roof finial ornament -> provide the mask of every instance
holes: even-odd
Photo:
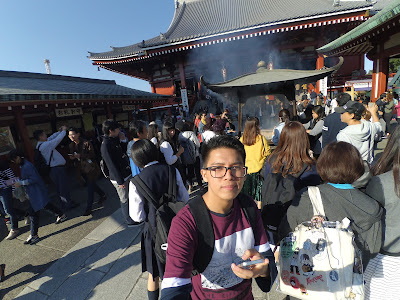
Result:
[[[142,40],[141,46],[144,47],[145,47],[145,40]]]
[[[175,0],[175,7],[176,9],[179,8],[180,2],[179,4],[179,0]]]
[[[165,34],[161,33],[160,34],[160,39],[163,40],[165,39]]]

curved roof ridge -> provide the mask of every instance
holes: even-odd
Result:
[[[186,7],[186,3],[184,1],[183,4],[176,8],[174,14],[173,18],[170,25],[165,33],[166,38],[168,39],[170,34],[175,30],[181,19],[184,13]],[[178,11],[179,9],[179,13]]]

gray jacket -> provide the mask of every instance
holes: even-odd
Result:
[[[383,208],[374,200],[357,189],[353,188],[348,189],[337,188],[329,184],[324,184],[317,186],[319,187],[327,220],[332,221],[340,221],[347,217],[351,222],[351,226],[355,236],[355,241],[358,247],[362,251],[363,257],[363,263],[365,267],[370,259],[379,252],[382,244],[382,233],[381,218],[383,214]],[[300,199],[294,199],[279,227],[279,235],[281,239],[296,228],[295,227],[305,221],[309,221],[313,216],[313,209],[310,199],[306,188]]]
[[[366,188],[366,193],[380,203],[385,209],[383,220],[383,240],[382,253],[400,255],[400,204],[400,200],[395,193],[394,188],[394,180],[393,171],[390,171],[383,174],[373,177],[369,182]]]

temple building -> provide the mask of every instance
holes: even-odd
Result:
[[[174,16],[168,29],[156,37],[123,47],[112,47],[111,51],[99,53],[89,53],[89,57],[93,64],[105,69],[148,81],[154,93],[169,95],[180,98],[182,89],[192,108],[196,100],[205,99],[205,91],[201,88],[200,79],[201,74],[208,82],[223,82],[245,74],[255,72],[259,61],[268,62],[268,68],[283,69],[311,70],[320,69],[327,65],[335,65],[337,60],[324,59],[324,55],[317,53],[317,49],[334,40],[367,20],[392,0],[364,1],[324,0],[309,0],[305,1],[291,0],[176,0]],[[344,86],[344,81],[352,79],[362,79],[364,75],[364,53],[346,56],[343,66],[327,84],[331,86]],[[317,82],[316,87],[317,93],[321,88]]]
[[[373,69],[372,84],[371,99],[376,100],[382,93],[387,91],[388,87],[389,71],[389,59],[394,58],[400,58],[400,0],[392,0],[377,14],[364,23],[335,40],[317,50],[321,54],[332,56],[350,56],[367,54],[368,58],[373,61]],[[391,87],[398,87],[399,74],[392,79]]]
[[[32,161],[33,157],[33,148],[36,144],[33,138],[33,132],[41,128],[48,134],[55,132],[63,125],[80,129],[88,139],[95,134],[96,127],[100,126],[104,120],[112,118],[121,123],[124,128],[128,128],[128,123],[138,114],[142,114],[141,119],[152,119],[152,112],[164,107],[170,97],[137,90],[118,85],[112,80],[103,80],[75,77],[24,72],[0,71],[0,157],[5,155],[13,148],[23,149],[27,157]]]

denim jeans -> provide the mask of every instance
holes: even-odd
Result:
[[[34,236],[38,234],[39,223],[40,219],[40,210],[35,212],[31,205],[30,204],[27,210],[28,211],[31,222],[30,226],[31,236]],[[45,209],[53,213],[57,216],[61,216],[63,214],[61,210],[49,202],[44,208]]]
[[[67,175],[65,166],[59,166],[55,167],[51,167],[50,170],[50,177],[56,186],[58,196],[59,196],[61,204],[61,208],[64,212],[69,209],[71,205],[71,201],[70,192],[68,184],[68,177]]]
[[[12,191],[11,187],[4,189],[0,189],[0,196],[2,196],[2,204],[6,213],[10,216],[11,229],[18,229],[18,217],[16,212],[13,207]]]
[[[112,183],[116,190],[120,199],[121,210],[127,224],[131,224],[135,222],[130,218],[129,213],[129,180],[123,183],[125,188],[121,188],[117,183]]]

